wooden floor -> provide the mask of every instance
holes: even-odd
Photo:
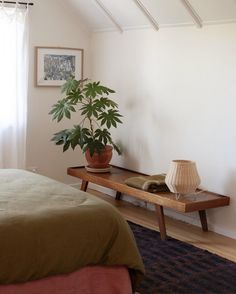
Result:
[[[166,217],[167,235],[177,239],[191,244],[200,248],[205,249],[235,262],[236,262],[236,240],[218,234],[213,232],[204,232],[198,227],[176,220]],[[123,216],[128,220],[133,222],[158,231],[157,221],[156,216],[154,211],[151,211],[135,206],[132,204],[125,201],[117,201],[112,197],[97,191],[91,189],[87,191],[111,203],[116,206]]]

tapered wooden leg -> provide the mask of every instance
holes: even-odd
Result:
[[[118,191],[116,193],[116,197],[115,198],[116,200],[120,200],[122,196],[122,193]]]
[[[81,190],[86,192],[88,185],[88,181],[82,180],[81,189]]]
[[[200,210],[199,213],[201,224],[203,232],[204,231],[208,231],[208,226],[207,222],[206,211],[204,210]]]
[[[167,236],[166,233],[166,229],[164,215],[163,206],[162,206],[155,204],[155,207],[157,214],[158,221],[160,233],[161,240],[165,240]]]

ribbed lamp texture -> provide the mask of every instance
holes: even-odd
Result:
[[[195,192],[200,183],[200,177],[199,177],[197,169],[196,164],[194,161],[186,160],[173,160],[170,165],[170,167],[165,179],[165,181],[167,185],[171,192],[181,194],[190,194]]]

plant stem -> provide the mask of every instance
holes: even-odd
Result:
[[[92,120],[93,119],[89,118],[90,125],[91,133],[92,138],[94,139],[94,131],[93,127]]]
[[[88,117],[90,123],[91,135],[94,140],[94,130],[93,126],[92,119],[91,117]],[[92,99],[90,96],[89,101],[89,102],[92,106]]]
[[[84,122],[86,118],[85,116],[80,122],[80,123],[78,124],[83,126],[84,124]]]
[[[92,121],[94,121],[98,127],[100,130],[101,128],[101,127],[96,120],[93,119]]]

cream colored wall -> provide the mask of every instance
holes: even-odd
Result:
[[[232,196],[230,207],[209,210],[207,213],[211,229],[229,236],[236,238],[236,155],[235,151],[236,141],[236,134],[235,130],[236,122],[236,24],[222,25],[208,26],[201,29],[191,27],[173,28],[163,28],[156,32],[152,29],[129,31],[122,34],[111,32],[94,34],[92,44],[93,68],[92,66],[93,77],[100,80],[117,91],[117,100],[124,115],[124,124],[116,132],[116,137],[124,147],[124,154],[121,158],[115,157],[113,162],[136,170],[152,174],[168,171],[169,162],[173,159],[190,159],[196,161],[201,178],[201,188]],[[187,216],[179,214],[174,216],[192,223],[198,223],[198,215],[194,213]]]
[[[69,166],[75,166],[83,163],[83,157],[79,149],[74,151],[68,151],[63,154],[61,148],[55,146],[50,140],[53,134],[60,130],[71,126],[73,122],[69,121],[59,124],[52,122],[51,118],[48,114],[52,105],[61,97],[60,88],[56,87],[35,87],[35,46],[44,46],[61,47],[80,48],[84,48],[84,77],[89,77],[90,73],[90,35],[80,22],[76,14],[67,7],[65,1],[57,0],[38,0],[33,7],[30,8],[30,18],[29,22],[30,28],[29,34],[30,50],[29,87],[28,110],[27,152],[26,157],[26,164],[27,168],[37,167],[37,172],[68,183],[74,182],[72,178],[66,175],[66,168]]]

